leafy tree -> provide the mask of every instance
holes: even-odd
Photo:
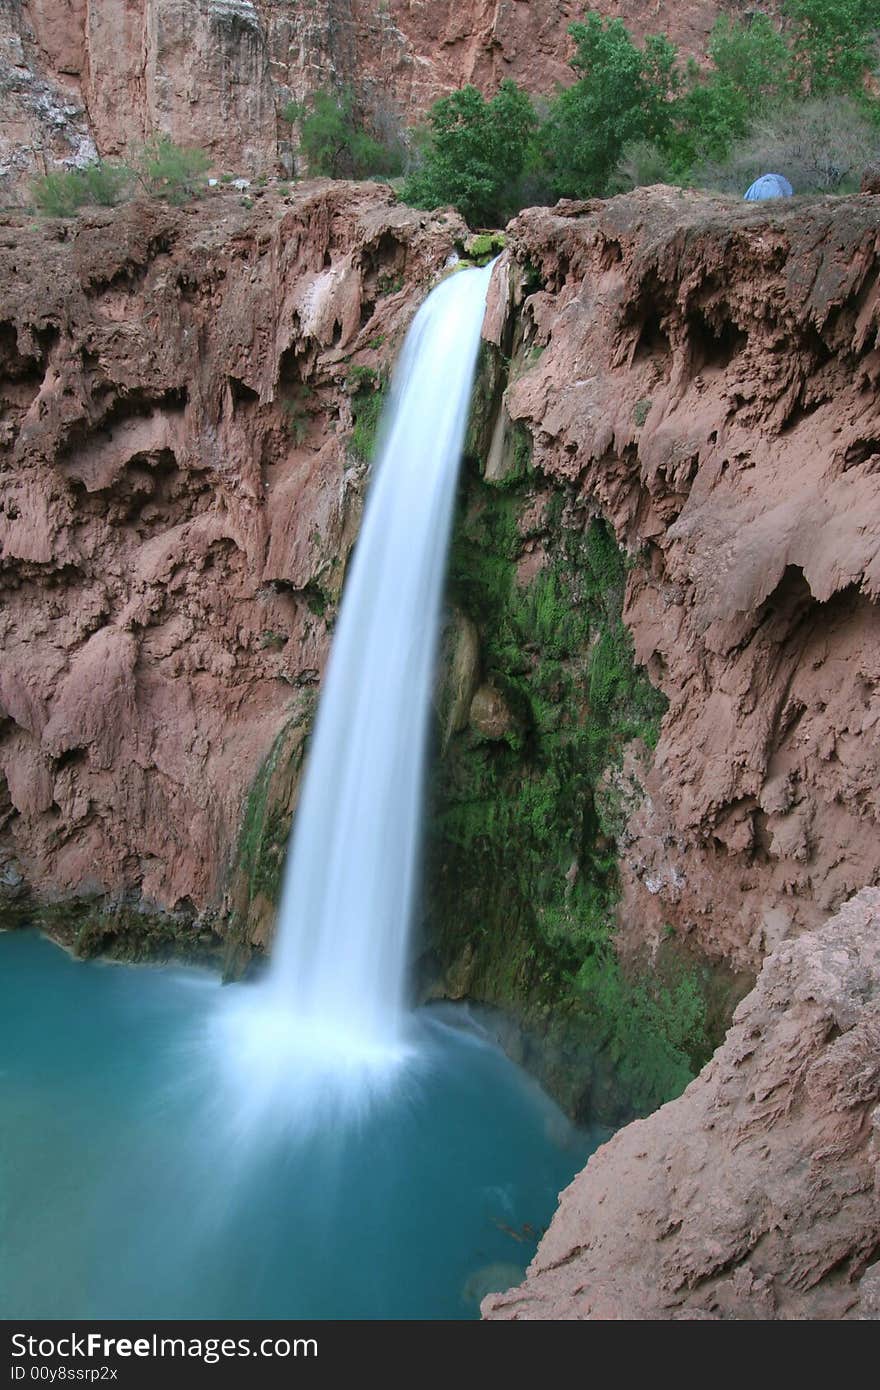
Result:
[[[783,37],[766,16],[757,15],[747,24],[724,17],[717,21],[710,36],[709,51],[712,67],[707,76],[692,63],[688,70],[688,89],[677,105],[666,147],[677,174],[685,177],[697,159],[723,159],[734,141],[744,136],[755,118],[770,108],[788,89],[791,65],[789,52]]]
[[[549,168],[552,187],[557,196],[588,196],[604,194],[624,148],[629,142],[662,140],[672,127],[673,99],[680,86],[676,49],[664,36],[647,37],[643,50],[637,47],[620,19],[607,20],[591,12],[585,22],[572,25],[569,31],[578,45],[572,63],[580,81],[558,93],[538,135],[539,156]]]
[[[814,95],[830,92],[856,92],[862,88],[863,78],[871,63],[873,42],[880,31],[880,11],[876,0],[788,0],[783,10],[792,27],[791,44],[795,77],[802,91]]]
[[[496,225],[517,209],[516,187],[525,166],[529,139],[537,121],[530,98],[507,78],[490,101],[471,85],[438,100],[431,109],[420,166],[408,177],[402,196],[415,206],[428,208],[452,203],[472,225]]]
[[[282,113],[287,120],[300,122],[301,146],[310,174],[339,178],[361,178],[371,175],[390,176],[401,172],[403,153],[399,146],[383,144],[369,135],[358,118],[354,96],[349,88],[341,92],[317,91],[303,104],[290,103]]]

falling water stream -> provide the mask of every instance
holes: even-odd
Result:
[[[270,985],[282,1006],[291,1009],[301,1026],[332,1036],[337,1047],[370,1053],[399,1044],[404,1015],[407,950],[419,851],[426,737],[452,512],[491,267],[455,273],[439,285],[422,305],[406,338],[381,439],[381,451],[334,637],[286,871]]]
[[[425,300],[408,333],[380,434],[381,449],[333,640],[288,857],[271,969],[261,980],[223,989],[210,973],[176,967],[141,969],[75,962],[35,936],[0,934],[0,1310],[5,1317],[455,1317],[475,1315],[480,1294],[518,1278],[561,1187],[581,1165],[596,1139],[572,1128],[548,1098],[498,1051],[476,1017],[458,1008],[410,1011],[406,998],[409,933],[417,887],[426,745],[449,534],[490,268],[452,274]]]

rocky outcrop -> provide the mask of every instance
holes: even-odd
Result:
[[[407,0],[316,0],[302,5],[283,0],[53,0],[3,0],[0,17],[0,85],[9,98],[0,118],[0,205],[24,200],[30,175],[90,157],[121,154],[156,132],[207,149],[217,169],[252,177],[293,168],[293,131],[280,116],[290,99],[300,100],[319,88],[351,88],[376,134],[393,139],[418,122],[435,98],[468,82],[492,93],[504,77],[511,77],[533,92],[547,92],[570,79],[568,25],[582,13],[576,4],[551,5],[550,0],[473,0],[469,3],[411,3]],[[662,2],[649,14],[635,0],[605,0],[596,8],[625,20],[636,36],[657,30],[669,33],[687,53],[704,56],[707,36],[719,12],[741,12],[740,0],[694,0],[687,5]]]
[[[492,1319],[816,1319],[877,1317],[880,1237],[880,891],[869,888],[855,897],[821,929],[782,946],[766,960],[754,991],[740,1004],[724,1046],[679,1099],[625,1128],[599,1149],[560,1199],[560,1206],[521,1287],[485,1299],[483,1315]]]
[[[0,207],[27,201],[28,183],[32,176],[59,167],[83,165],[95,159],[98,154],[80,87],[70,80],[70,72],[61,70],[64,60],[47,62],[39,46],[29,16],[21,0],[5,0],[0,6],[0,93],[3,102],[0,117]],[[77,52],[83,7],[63,7],[64,29],[68,34],[72,52]]]
[[[436,219],[396,206],[390,192],[375,186],[314,183],[287,198],[219,195],[182,211],[152,203],[36,227],[10,214],[0,227],[0,568],[3,656],[0,666],[0,874],[7,904],[28,916],[41,905],[87,899],[118,908],[161,910],[191,925],[238,913],[254,935],[263,922],[255,905],[277,850],[248,841],[265,830],[265,807],[247,798],[273,743],[285,750],[285,763],[272,778],[289,819],[292,787],[284,768],[295,759],[327,650],[329,625],[359,515],[366,460],[348,442],[354,418],[428,285],[465,229],[453,215]],[[235,855],[245,855],[257,881],[223,899]]]
[[[521,346],[505,399],[506,416],[533,439],[533,466],[605,516],[632,557],[624,614],[640,660],[671,703],[651,767],[640,772],[644,790],[618,839],[623,887],[619,916],[625,944],[659,943],[671,931],[742,970],[753,970],[784,938],[820,923],[857,889],[880,878],[878,721],[880,717],[880,476],[880,211],[871,196],[759,211],[735,202],[653,188],[611,201],[524,212],[511,226],[509,258],[498,267],[495,299],[516,304]]]

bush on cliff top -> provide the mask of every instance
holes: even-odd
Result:
[[[516,186],[524,168],[529,138],[537,122],[530,98],[510,80],[504,80],[493,99],[487,100],[474,86],[468,86],[437,101],[431,110],[420,163],[404,184],[403,198],[417,207],[432,207],[452,203],[471,224],[496,224],[517,210]]]
[[[367,132],[358,114],[353,92],[347,88],[337,93],[318,90],[304,103],[290,102],[282,111],[282,119],[300,125],[300,147],[310,174],[338,178],[390,177],[402,173],[404,150],[399,141],[393,138],[382,143]]]
[[[489,101],[471,86],[438,101],[431,110],[420,160],[403,188],[404,199],[424,208],[452,202],[471,224],[497,224],[525,204],[567,197],[601,196],[651,180],[692,184],[728,159],[742,140],[760,141],[766,121],[787,122],[788,130],[813,122],[811,103],[829,96],[848,99],[854,122],[880,124],[880,102],[870,96],[866,79],[876,58],[880,17],[875,0],[787,0],[782,25],[759,13],[744,21],[721,17],[711,31],[706,64],[684,63],[667,37],[653,34],[637,45],[621,20],[588,13],[582,23],[572,24],[574,83],[541,102],[540,120],[527,96],[508,80]],[[768,167],[787,162],[798,192],[828,186],[828,179],[799,184],[805,162],[784,144],[766,148]],[[844,155],[844,162],[857,163],[864,143],[860,123]]]
[[[31,186],[32,197],[38,210],[48,216],[60,217],[73,216],[82,206],[114,206],[126,200],[138,184],[149,194],[176,203],[185,202],[198,194],[210,162],[204,150],[179,146],[168,137],[160,136],[147,143],[138,154],[133,164],[101,160],[80,168],[54,172],[35,179]]]
[[[83,168],[56,172],[33,180],[32,194],[36,208],[47,216],[73,216],[83,205],[113,206],[124,200],[130,191],[135,176],[134,171],[124,165],[99,161]]]
[[[853,98],[834,94],[785,105],[754,122],[746,136],[735,142],[725,160],[704,162],[693,174],[699,185],[728,192],[739,192],[766,170],[784,170],[797,192],[821,194],[858,191],[861,172],[880,157],[880,128]]]
[[[186,147],[178,145],[167,136],[159,136],[148,142],[139,155],[135,167],[137,176],[144,187],[155,196],[164,198],[173,203],[185,202],[197,194],[210,164],[210,159],[205,151],[195,147]]]

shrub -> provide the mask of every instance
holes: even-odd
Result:
[[[115,206],[127,197],[136,176],[134,170],[123,164],[116,164],[101,160],[82,169],[80,175],[85,194],[83,202],[103,206]]]
[[[73,216],[82,205],[114,206],[126,196],[136,175],[128,166],[98,161],[83,168],[55,172],[36,179],[32,182],[32,195],[37,208],[47,216]]]
[[[741,192],[761,173],[772,171],[783,173],[792,184],[796,193],[832,193],[856,191],[862,169],[880,156],[880,130],[854,99],[838,95],[791,103],[755,123],[747,137],[735,144],[729,158],[721,164],[708,164],[696,171],[701,183],[722,191]]]
[[[625,147],[614,174],[609,181],[609,189],[613,192],[621,192],[652,184],[675,184],[678,180],[678,170],[674,158],[655,143],[641,140],[631,142]]]
[[[66,217],[74,215],[84,201],[84,191],[83,184],[76,171],[64,171],[49,174],[34,179],[31,186],[32,197],[39,211],[48,216],[57,217]]]
[[[289,103],[282,113],[283,118],[291,122],[299,122],[301,147],[310,174],[339,178],[389,177],[400,173],[403,166],[404,147],[394,140],[384,144],[366,132],[357,113],[354,96],[349,88],[339,92],[317,91],[303,104]]]
[[[474,86],[467,86],[437,101],[430,112],[420,163],[404,184],[403,198],[415,206],[429,208],[452,203],[471,225],[497,225],[518,209],[517,184],[525,166],[529,138],[537,121],[530,98],[507,78],[489,101]]]
[[[182,203],[197,194],[210,164],[209,156],[200,148],[179,146],[167,136],[156,136],[141,150],[137,163],[137,173],[143,185],[153,196],[162,197],[173,203]]]

